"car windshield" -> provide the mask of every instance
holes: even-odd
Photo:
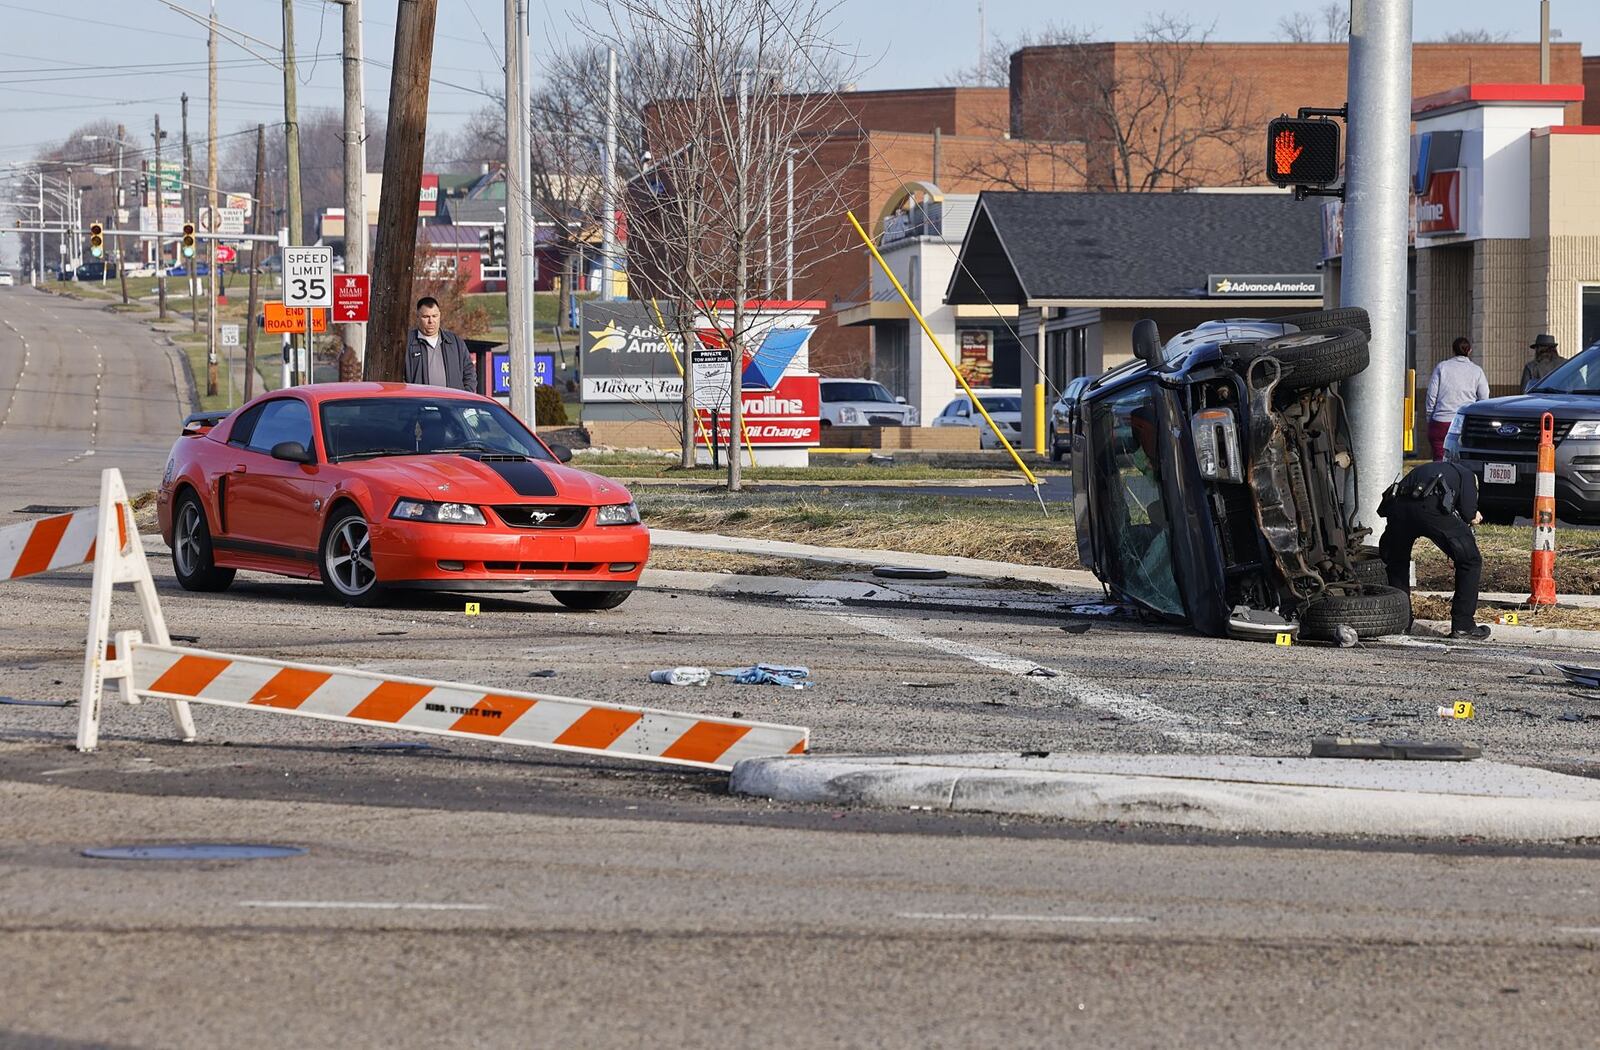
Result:
[[[990,413],[1021,413],[1021,398],[1016,396],[1004,397],[981,396],[979,400],[986,411]]]
[[[553,457],[510,412],[495,402],[441,397],[398,397],[394,398],[362,398],[324,402],[320,409],[323,440],[330,460],[460,452],[511,455],[553,462]]]
[[[1576,355],[1531,388],[1528,393],[1558,393],[1600,395],[1600,344]]]
[[[1113,394],[1091,405],[1089,428],[1095,504],[1104,536],[1101,541],[1106,569],[1130,596],[1162,612],[1179,616],[1183,610],[1174,572],[1168,516],[1163,497],[1161,443],[1153,385],[1145,384]]]
[[[894,403],[894,398],[884,386],[875,382],[830,382],[822,385],[821,389],[822,399],[828,402],[877,402]]]

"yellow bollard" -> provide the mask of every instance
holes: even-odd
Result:
[[[1045,386],[1043,382],[1037,382],[1034,387],[1034,450],[1036,454],[1041,456],[1046,454]]]

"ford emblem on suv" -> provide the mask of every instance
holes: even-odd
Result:
[[[1508,437],[1519,435],[1522,429],[1517,424],[1511,423],[1507,423],[1499,426],[1496,432],[1498,435]]]

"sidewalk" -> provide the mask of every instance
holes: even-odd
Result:
[[[1013,814],[1075,821],[1164,824],[1227,832],[1379,836],[1448,839],[1470,836],[1490,839],[1551,841],[1600,836],[1600,780],[1481,760],[1460,762],[1119,754],[1028,757],[1011,754],[787,757],[745,760],[733,768],[731,791],[779,801]]]

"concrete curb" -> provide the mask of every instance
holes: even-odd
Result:
[[[927,555],[904,552],[816,546],[791,542],[651,528],[652,543],[659,546],[774,556],[823,562],[868,566],[889,565],[898,567],[943,569],[955,576],[1035,582],[1069,590],[1103,593],[1102,585],[1091,572],[940,555]]]
[[[1449,639],[1449,621],[1429,621],[1417,620],[1413,628],[1427,628],[1431,633],[1387,636],[1373,640],[1380,643],[1415,646],[1419,644],[1464,649],[1483,647],[1554,648],[1567,649],[1600,650],[1600,631],[1503,625],[1492,625],[1491,637],[1485,642],[1457,641]]]
[[[1151,775],[1090,769],[1015,768],[1015,755],[1005,768],[937,764],[938,759],[823,757],[752,759],[736,764],[729,783],[733,793],[794,802],[1012,814],[1082,822],[1127,822],[1172,825],[1228,832],[1378,836],[1436,839],[1470,836],[1496,840],[1549,841],[1600,836],[1600,782],[1494,763],[1470,762],[1474,774],[1493,780],[1502,776],[1526,787],[1523,795],[1446,789],[1449,778],[1438,778],[1435,790],[1394,790],[1341,783],[1319,784]],[[1324,766],[1402,767],[1407,775],[1435,763],[1362,763],[1357,760],[1305,760]],[[987,756],[960,756],[976,762]]]

